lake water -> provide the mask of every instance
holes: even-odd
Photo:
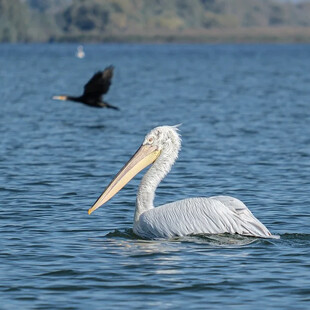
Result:
[[[0,138],[0,235],[1,241],[0,264],[0,309],[286,309],[310,309],[310,45],[85,45],[85,59],[75,58],[76,44],[10,45],[1,44],[0,49]],[[266,240],[232,236],[199,236],[153,241],[141,240],[131,232],[136,192],[142,174],[136,177],[108,203],[90,216],[86,212],[112,178],[136,150],[149,130],[159,125],[181,124],[182,148],[178,161],[158,189],[155,204],[159,205],[187,197],[220,195],[231,195],[241,199],[272,233],[280,235],[280,240]],[[112,63],[115,67],[113,83],[105,99],[112,104],[120,107],[120,111],[91,108],[78,103],[53,101],[51,96],[62,94],[80,95],[84,85],[94,72]]]

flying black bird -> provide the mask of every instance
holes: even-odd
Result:
[[[102,96],[107,93],[111,84],[111,80],[113,76],[113,72],[114,68],[113,66],[109,66],[104,69],[104,71],[99,71],[93,75],[93,77],[85,84],[84,88],[84,92],[81,96],[77,97],[64,95],[57,96],[53,96],[53,99],[58,100],[72,101],[79,102],[83,103],[92,107],[105,108],[103,107],[119,110],[119,108],[109,104],[103,100]]]

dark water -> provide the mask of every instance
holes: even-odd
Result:
[[[1,309],[184,309],[310,309],[310,45],[238,45],[85,45],[86,58],[81,60],[74,57],[76,45],[0,45],[1,112],[0,117],[0,231],[1,241],[0,264],[0,291]],[[244,201],[252,211],[273,233],[281,236],[280,240],[259,240],[241,237],[221,236],[196,236],[170,240],[147,241],[136,238],[131,231],[136,193],[141,174],[132,181],[104,207],[88,217],[87,211],[106,185],[139,146],[147,132],[155,126],[181,123],[183,146],[179,159],[157,192],[156,205],[188,197],[223,194],[234,196]],[[79,104],[51,101],[51,96],[59,94],[79,94],[84,84],[93,72],[113,63],[116,69],[112,87],[105,100],[120,107],[121,111],[93,109]]]

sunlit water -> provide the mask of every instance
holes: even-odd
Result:
[[[85,59],[75,58],[76,45],[54,45],[0,45],[1,112],[0,117],[0,233],[1,241],[0,264],[0,291],[1,309],[199,309],[310,309],[310,45],[244,45],[240,46],[218,45],[85,45]],[[141,174],[132,181],[106,205],[88,217],[87,211],[111,179],[135,151],[148,131],[158,125],[179,123],[183,140],[181,153],[171,172],[157,190],[156,205],[188,197],[223,194],[234,196],[244,201],[252,211],[273,233],[282,236],[279,240],[261,240],[236,236],[195,236],[170,240],[147,241],[137,238],[131,230],[135,203],[135,196]],[[79,95],[84,85],[94,72],[112,63],[115,67],[113,84],[105,99],[112,104],[120,107],[120,111],[90,108],[77,103],[51,101],[53,95],[66,94]]]

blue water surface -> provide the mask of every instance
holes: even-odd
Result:
[[[75,58],[76,44],[1,44],[0,49],[0,200],[1,204],[0,215],[0,309],[281,309],[310,309],[310,45],[129,45],[123,44],[85,45],[86,58]],[[132,232],[135,197],[141,174],[134,179],[108,203],[90,216],[86,212],[113,177],[140,145],[148,131],[159,125],[179,125],[182,136],[182,151],[172,170],[157,190],[155,205],[195,196],[230,195],[241,199],[272,233],[280,235],[280,240],[255,239],[238,236],[199,236],[151,241],[139,239]],[[92,74],[110,64],[116,66],[113,83],[105,99],[112,104],[120,107],[120,111],[91,108],[78,103],[53,101],[51,96],[63,94],[79,95]]]

